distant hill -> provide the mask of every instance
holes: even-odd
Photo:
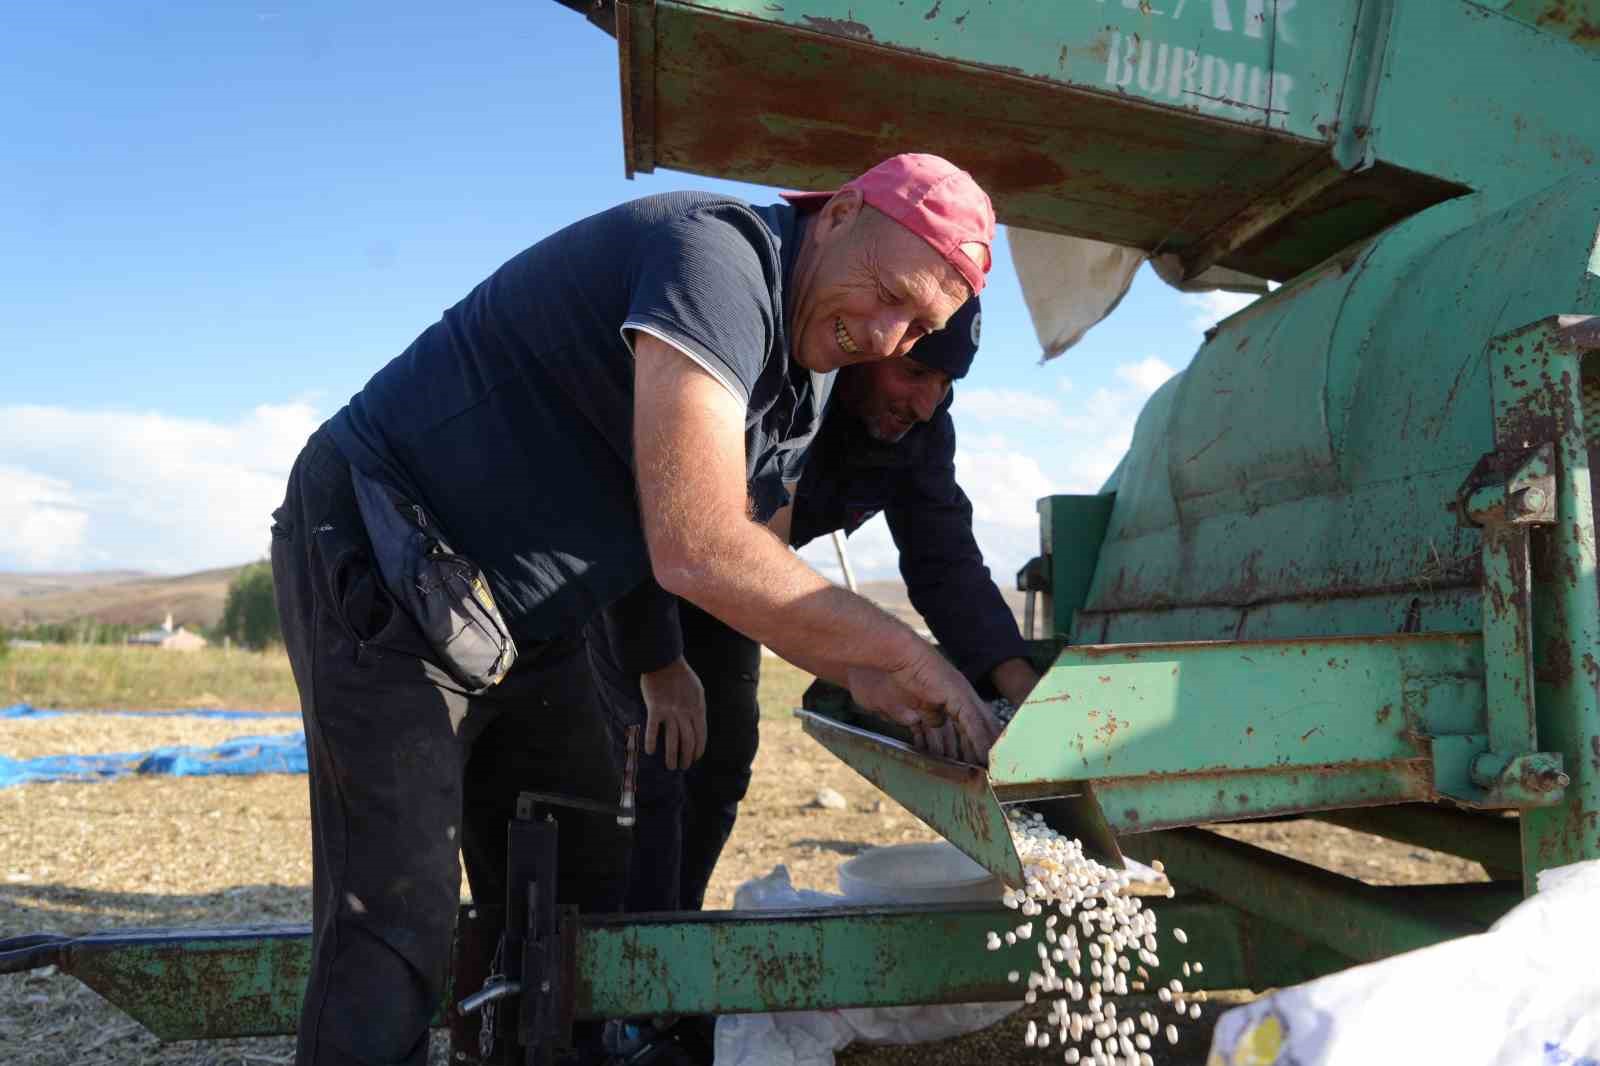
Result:
[[[158,625],[170,612],[175,622],[193,627],[212,626],[220,620],[228,587],[242,567],[231,567],[178,576],[155,575],[133,571],[102,571],[48,574],[0,573],[0,628],[30,623],[64,622],[85,618],[108,624]]]
[[[904,583],[897,579],[860,582],[859,592],[883,608],[919,630],[927,629],[925,621],[911,604]],[[1001,592],[1016,618],[1020,628],[1024,616],[1025,594],[1012,588],[1001,587]]]
[[[232,567],[174,576],[115,570],[69,573],[0,573],[0,628],[29,623],[65,622],[86,617],[107,624],[159,625],[170,611],[175,622],[193,627],[214,625],[220,620],[228,587],[243,567]],[[927,626],[911,605],[902,581],[894,579],[862,582],[862,594],[920,630]],[[1001,589],[1021,625],[1024,595],[1012,589]]]

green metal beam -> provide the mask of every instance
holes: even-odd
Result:
[[[1535,530],[1532,552],[1537,728],[1540,749],[1559,755],[1570,781],[1557,805],[1526,811],[1521,821],[1525,888],[1533,892],[1539,870],[1600,856],[1600,661],[1600,585],[1597,581],[1594,502],[1581,392],[1584,353],[1600,350],[1600,316],[1551,316],[1495,338],[1487,347],[1497,449],[1553,444],[1555,459],[1556,516],[1552,526]]]
[[[310,962],[310,929],[303,925],[276,925],[231,929],[158,929],[115,931],[78,938],[65,949],[58,968],[75,977],[135,1019],[162,1041],[232,1036],[261,1036],[294,1033]]]
[[[1024,990],[1006,979],[1009,969],[1026,973],[1037,961],[1031,941],[990,953],[984,947],[985,934],[1018,923],[1017,913],[988,903],[938,907],[837,908],[778,912],[702,912],[637,916],[580,917],[571,964],[576,1018],[635,1017],[694,1012],[725,1013],[1013,1000]],[[64,949],[59,965],[166,1041],[294,1033],[310,955],[310,931],[302,924],[222,930],[165,929],[109,931],[77,939]],[[1184,979],[1191,989],[1264,988],[1296,983],[1347,967],[1350,958],[1211,898],[1151,900],[1163,929],[1184,928],[1188,945],[1165,944],[1155,982],[1177,974],[1184,960],[1204,961],[1204,973]],[[444,1026],[451,995],[433,1021]]]
[[[1268,770],[1165,775],[1097,781],[1093,786],[1107,822],[1119,835],[1219,821],[1264,817],[1367,804],[1426,801],[1434,796],[1426,759],[1377,764],[1341,764]]]
[[[1049,561],[1053,587],[1049,594],[1049,634],[1066,638],[1072,633],[1074,616],[1085,604],[1093,579],[1095,566],[1115,502],[1115,493],[1095,495],[1054,495],[1040,499],[1037,504],[1040,521],[1041,543]]]
[[[1427,804],[1409,804],[1395,806],[1326,811],[1311,816],[1318,820],[1480,862],[1496,880],[1520,877],[1521,861],[1519,822],[1517,818],[1494,814],[1479,813]]]
[[[1522,900],[1520,885],[1509,884],[1377,887],[1202,830],[1184,829],[1158,832],[1124,841],[1129,852],[1146,860],[1162,858],[1179,887],[1202,890],[1246,912],[1294,930],[1360,962],[1373,961],[1454,938],[1483,932],[1494,919]]]

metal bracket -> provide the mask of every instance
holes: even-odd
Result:
[[[1533,446],[1495,451],[1483,456],[1459,490],[1457,512],[1462,524],[1481,526],[1553,524],[1556,518],[1555,446],[1552,441]]]
[[[1563,801],[1570,779],[1563,769],[1563,758],[1559,753],[1535,752],[1509,754],[1491,749],[1489,735],[1479,733],[1428,737],[1431,748],[1435,789],[1439,795],[1463,807],[1487,810],[1522,809],[1553,806]]]
[[[1442,743],[1466,738],[1435,738],[1435,783],[1440,792],[1467,806],[1493,808],[1540,806],[1558,802],[1561,790],[1550,785],[1561,770],[1561,758],[1537,752],[1533,629],[1534,625],[1530,549],[1530,527],[1554,524],[1557,515],[1556,448],[1553,441],[1529,445],[1497,431],[1498,449],[1483,456],[1458,491],[1456,510],[1461,523],[1482,528],[1484,662],[1487,734],[1471,738],[1483,745],[1471,751],[1467,764]]]

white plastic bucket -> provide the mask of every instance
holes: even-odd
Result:
[[[998,901],[1004,890],[1001,880],[948,842],[895,845],[870,849],[840,865],[838,875],[841,893],[852,903],[912,903],[966,901]]]

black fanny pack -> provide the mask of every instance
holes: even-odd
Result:
[[[350,466],[354,491],[383,583],[400,608],[408,612],[434,653],[436,663],[469,693],[483,692],[502,679],[515,661],[518,652],[481,571],[471,561],[452,552],[424,510],[391,487]]]

